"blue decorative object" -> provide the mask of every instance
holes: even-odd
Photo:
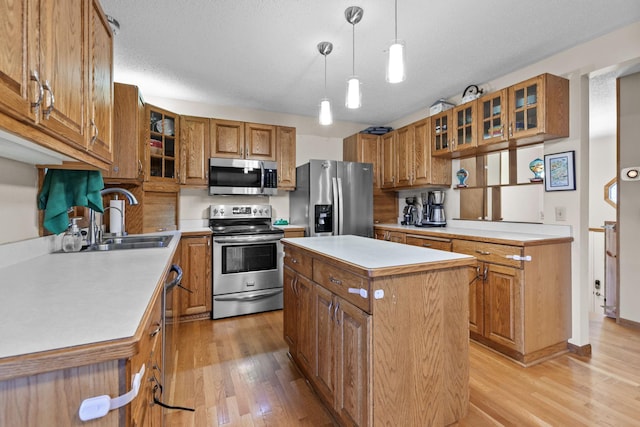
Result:
[[[457,186],[459,188],[463,187],[467,187],[466,182],[468,178],[469,174],[467,170],[463,168],[456,172],[456,176],[459,182]]]
[[[544,162],[540,158],[536,158],[529,163],[529,167],[530,169],[533,173],[534,174],[534,178],[530,178],[530,182],[542,182],[544,177]]]

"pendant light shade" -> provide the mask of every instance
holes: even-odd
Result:
[[[320,42],[317,46],[318,50],[324,57],[324,99],[323,97],[320,104],[319,119],[319,123],[322,125],[331,125],[333,121],[331,109],[331,105],[329,100],[326,96],[327,64],[327,57],[332,51],[333,46],[332,43],[324,41],[326,42]]]
[[[386,80],[390,83],[398,83],[404,81],[406,77],[405,72],[405,47],[404,42],[398,40],[397,33],[397,0],[395,0],[395,37],[390,46],[387,64],[386,75]]]
[[[352,25],[353,45],[353,52],[352,73],[347,82],[347,87],[346,100],[345,104],[347,108],[354,109],[360,108],[362,95],[360,89],[360,82],[358,78],[355,74],[355,25],[362,19],[363,13],[363,9],[353,5],[345,10],[345,18]]]
[[[333,123],[333,119],[332,114],[330,102],[327,98],[323,98],[320,103],[319,122],[322,125],[330,125]]]

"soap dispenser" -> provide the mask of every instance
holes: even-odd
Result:
[[[62,248],[64,252],[77,252],[81,250],[83,241],[81,232],[77,224],[77,220],[81,218],[75,217],[71,219],[71,223],[69,227],[65,233],[62,238]]]

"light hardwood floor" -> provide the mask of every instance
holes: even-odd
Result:
[[[165,418],[167,427],[242,426],[334,426],[332,419],[288,358],[286,345],[282,338],[282,311],[276,311],[228,319],[192,322],[181,325],[178,360],[177,386],[171,392],[173,404],[194,407],[196,412],[169,411]],[[591,322],[592,354],[590,358],[567,354],[528,368],[523,368],[507,359],[472,342],[470,349],[470,413],[457,425],[462,426],[640,426],[640,331],[616,325],[611,319],[595,318]]]

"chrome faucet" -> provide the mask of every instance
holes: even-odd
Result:
[[[96,225],[95,212],[92,208],[89,211],[89,226],[88,245],[90,246],[99,243],[102,239],[101,232],[100,234],[101,226]],[[131,205],[137,205],[138,201],[136,197],[129,191],[123,188],[116,187],[101,189],[101,195],[105,195],[114,193],[118,193],[124,195],[127,199]]]

